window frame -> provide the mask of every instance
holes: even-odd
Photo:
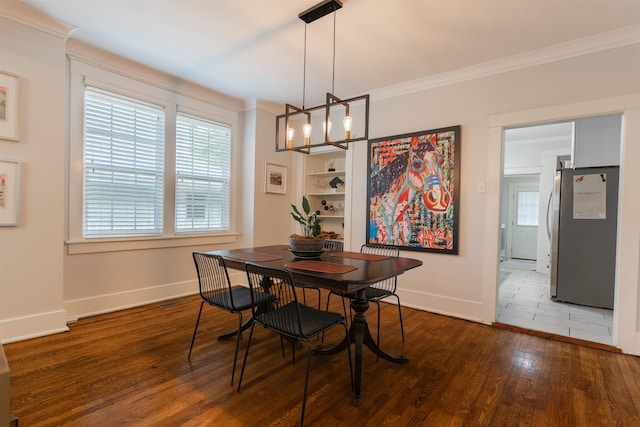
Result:
[[[229,218],[225,219],[230,222],[231,212],[230,208],[231,202],[231,188],[232,160],[231,156],[232,146],[232,129],[228,124],[217,121],[192,114],[179,110],[176,115],[175,125],[177,127],[179,116],[184,117],[185,121],[193,121],[208,124],[222,128],[226,128],[229,133],[229,162],[228,169],[229,177],[227,178],[229,181],[227,190],[229,199],[226,207],[229,211],[228,214]],[[177,234],[211,232],[221,232],[216,230],[188,229],[178,229],[178,225],[174,223],[174,229]],[[220,178],[208,176],[208,177],[201,176],[199,177],[194,176],[191,178],[195,181],[220,182]],[[174,200],[176,205],[174,211],[174,220],[178,221],[177,202],[178,196],[176,193]],[[178,169],[177,164],[174,170],[176,174],[175,187],[177,193],[178,183]],[[176,148],[174,151],[175,158],[177,159],[177,128],[176,130]],[[203,201],[206,205],[206,198],[203,197]],[[206,206],[202,208],[206,211]]]
[[[117,238],[135,236],[156,236],[162,233],[164,221],[164,212],[165,158],[166,136],[165,127],[166,115],[163,107],[118,93],[86,85],[84,92],[83,122],[85,126],[83,138],[83,239]],[[87,192],[103,194],[105,190],[104,183],[87,186],[88,183],[96,181],[103,182],[106,177],[111,183],[106,190],[113,192],[113,188],[124,185],[121,194],[127,197],[126,203],[117,207],[116,193],[111,193],[106,205],[101,197],[87,198]],[[105,215],[101,212],[106,208],[117,211],[116,216],[126,214],[126,224],[134,227],[129,231],[125,231],[121,224],[113,229],[114,215]],[[135,181],[150,182],[145,188],[153,194],[150,198],[139,198],[132,193],[138,193],[133,187],[132,176]],[[139,201],[152,202],[145,209],[151,208],[152,214],[148,217],[132,212],[130,207],[138,205]],[[90,93],[93,99],[91,111],[94,118],[89,120],[91,132],[87,131],[87,97]],[[106,222],[111,223],[111,227],[101,231],[90,231],[97,226]],[[151,220],[151,228],[140,228],[136,223]],[[139,154],[147,167],[142,167],[134,160]],[[123,125],[131,127],[130,134],[121,130]],[[95,161],[95,167],[88,167],[87,161]],[[86,146],[93,147],[88,158]],[[104,124],[108,122],[109,129],[105,129]],[[114,107],[105,109],[104,104]],[[105,154],[105,148],[112,148]],[[143,126],[137,126],[140,120]],[[134,108],[137,113],[130,113]],[[160,119],[161,123],[156,122],[156,118]]]
[[[72,57],[69,62],[69,135],[68,139],[69,149],[67,186],[67,222],[65,231],[68,254],[79,254],[216,244],[237,242],[239,234],[237,230],[238,218],[237,200],[238,168],[239,160],[237,154],[239,108],[222,108],[220,101],[196,91],[177,89],[169,83],[161,84],[155,80],[140,80],[138,74],[127,76],[84,61],[80,58]],[[84,140],[83,136],[84,116],[84,96],[85,86],[90,86],[164,107],[165,113],[164,181],[163,208],[164,221],[161,235],[144,235],[90,238],[83,237],[83,170]],[[216,232],[188,231],[175,232],[176,128],[177,109],[184,113],[229,126],[231,134],[231,146],[230,207],[229,230]]]

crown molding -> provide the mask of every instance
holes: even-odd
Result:
[[[204,87],[192,82],[177,79],[173,76],[114,54],[77,40],[70,39],[67,43],[66,55],[72,60],[82,63],[151,85],[162,89],[182,94],[191,98],[232,111],[236,113],[242,111],[243,105],[242,100],[226,95],[212,89]]]
[[[471,80],[526,68],[612,49],[640,43],[640,25],[636,25],[609,32],[587,37],[545,48],[464,68],[457,70],[414,80],[370,91],[371,98],[376,101]]]
[[[253,99],[245,100],[244,108],[246,111],[257,109],[264,111],[269,112],[275,115],[282,114],[284,105],[279,103],[251,98]]]
[[[78,27],[56,19],[37,9],[16,0],[0,0],[0,16],[21,24],[46,33],[67,40],[71,32]]]

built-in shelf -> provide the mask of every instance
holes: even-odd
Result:
[[[338,185],[337,191],[330,191],[335,188],[331,185],[333,179],[338,178],[344,183],[346,179],[346,170],[345,165],[346,153],[342,150],[334,150],[305,156],[305,172],[304,193],[308,198],[312,210],[317,210],[327,214],[319,215],[322,230],[336,232],[341,238],[343,233],[345,192],[344,185]],[[341,215],[334,215],[329,212],[335,212]],[[331,168],[336,170],[327,171]],[[324,209],[329,206],[329,210]]]
[[[319,192],[317,193],[307,193],[308,196],[320,197],[329,196],[341,196],[343,197],[345,193],[343,192]]]
[[[345,171],[343,170],[337,170],[335,171],[315,172],[311,172],[307,174],[310,176],[332,176],[336,175],[341,176],[345,175]]]

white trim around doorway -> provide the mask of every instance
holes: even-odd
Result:
[[[485,312],[482,317],[489,323],[495,321],[497,304],[497,286],[500,250],[499,242],[500,232],[500,189],[502,173],[503,141],[504,128],[532,125],[614,113],[624,113],[620,183],[620,196],[618,230],[619,239],[617,244],[618,262],[616,273],[613,332],[613,344],[626,353],[640,355],[640,334],[637,330],[636,323],[639,308],[640,240],[640,221],[637,217],[637,213],[640,208],[640,197],[636,183],[640,181],[640,164],[633,163],[640,159],[640,145],[633,142],[640,140],[640,92],[632,92],[603,98],[592,99],[490,115],[488,137],[489,141],[487,157],[488,162],[485,215],[485,229],[489,238],[485,238],[483,286]]]

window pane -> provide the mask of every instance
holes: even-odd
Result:
[[[539,192],[518,192],[517,213],[517,225],[522,226],[538,226],[538,212]]]
[[[229,229],[230,189],[230,163],[231,139],[229,126],[211,121],[179,113],[177,118],[176,131],[176,231],[225,231]]]
[[[109,237],[126,235],[157,234],[162,233],[164,134],[164,115],[162,109],[131,98],[88,87],[85,92],[84,145],[83,229],[85,237]]]

